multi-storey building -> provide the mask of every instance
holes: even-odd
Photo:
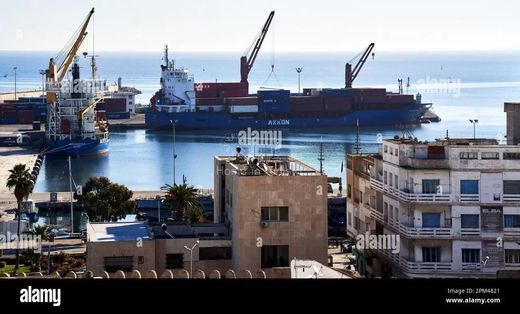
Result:
[[[496,276],[497,271],[507,269],[520,269],[520,146],[510,145],[500,145],[494,139],[440,139],[430,142],[421,142],[416,139],[395,137],[382,143],[378,154],[355,154],[347,156],[347,233],[354,238],[360,234],[382,234],[399,236],[400,245],[398,254],[381,248],[359,250],[365,258],[360,258],[360,270],[368,275],[407,277],[473,277]]]

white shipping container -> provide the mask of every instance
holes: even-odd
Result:
[[[230,112],[233,113],[247,113],[258,112],[258,105],[237,105],[235,106],[230,106]]]

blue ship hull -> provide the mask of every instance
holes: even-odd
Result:
[[[410,104],[396,109],[368,110],[357,111],[345,114],[339,114],[335,116],[307,117],[297,117],[290,113],[282,115],[266,117],[262,117],[258,114],[245,114],[235,115],[225,112],[185,112],[173,113],[150,111],[146,113],[145,120],[147,126],[152,128],[161,129],[172,129],[172,121],[176,121],[176,128],[188,130],[216,130],[220,129],[235,130],[244,129],[248,127],[261,128],[271,128],[275,127],[284,128],[338,127],[355,127],[358,120],[360,125],[365,126],[377,126],[407,124],[416,124],[428,109],[427,105]]]
[[[47,145],[49,153],[55,155],[69,155],[78,157],[83,156],[87,156],[98,155],[108,153],[109,149],[109,144],[110,140],[101,140],[85,139],[83,140],[67,140],[53,141],[47,140]]]

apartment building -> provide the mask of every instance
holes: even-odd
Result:
[[[132,223],[92,223],[88,225],[87,268],[97,274],[104,270],[111,272],[122,270],[128,272],[136,269],[143,272],[153,269],[160,273],[166,270],[195,269],[200,269],[207,274],[215,269],[223,273],[232,268],[240,277],[246,269],[255,272],[261,269],[271,278],[275,268],[279,269],[278,275],[283,274],[290,278],[290,263],[292,259],[313,260],[326,265],[328,236],[327,217],[327,177],[314,169],[295,159],[285,156],[248,158],[239,154],[235,156],[217,156],[214,160],[215,169],[214,184],[214,224],[190,224],[168,222],[165,226],[157,223],[136,222]]]
[[[360,271],[370,276],[423,277],[494,277],[499,270],[510,269],[520,270],[520,145],[499,145],[495,139],[440,139],[430,142],[409,138],[397,138],[384,140],[377,154],[353,154],[347,156],[347,234],[355,238],[358,234],[398,235],[400,243],[398,254],[381,248],[360,250],[362,254]]]

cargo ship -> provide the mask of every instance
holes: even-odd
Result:
[[[77,156],[75,157],[102,154],[108,152],[110,139],[106,120],[96,109],[97,104],[102,101],[107,90],[106,80],[96,78],[96,65],[94,52],[91,58],[92,79],[81,79],[79,61],[77,54],[79,49],[87,34],[86,30],[94,12],[93,8],[87,16],[76,33],[76,37],[69,41],[70,45],[61,50],[68,53],[60,54],[56,58],[51,58],[46,73],[47,113],[46,134],[46,147],[45,154]],[[71,70],[71,79],[64,80],[70,66]],[[84,58],[88,55],[85,51]]]
[[[392,93],[383,88],[353,88],[352,85],[367,60],[373,53],[373,42],[361,53],[357,64],[345,63],[345,88],[303,89],[303,93],[292,93],[288,90],[280,89],[261,89],[253,94],[249,93],[248,77],[274,15],[274,10],[269,16],[257,38],[253,42],[250,50],[240,58],[240,68],[241,78],[240,82],[225,82],[195,83],[194,78],[185,68],[176,68],[174,62],[169,60],[167,45],[161,70],[160,88],[150,100],[150,109],[146,113],[145,120],[148,127],[159,129],[171,128],[174,121],[177,129],[196,130],[211,130],[222,129],[240,130],[248,127],[265,128],[275,127],[286,128],[334,127],[354,127],[358,123],[364,126],[398,125],[424,123],[423,116],[431,106],[422,102],[420,93],[416,96],[401,93]]]

